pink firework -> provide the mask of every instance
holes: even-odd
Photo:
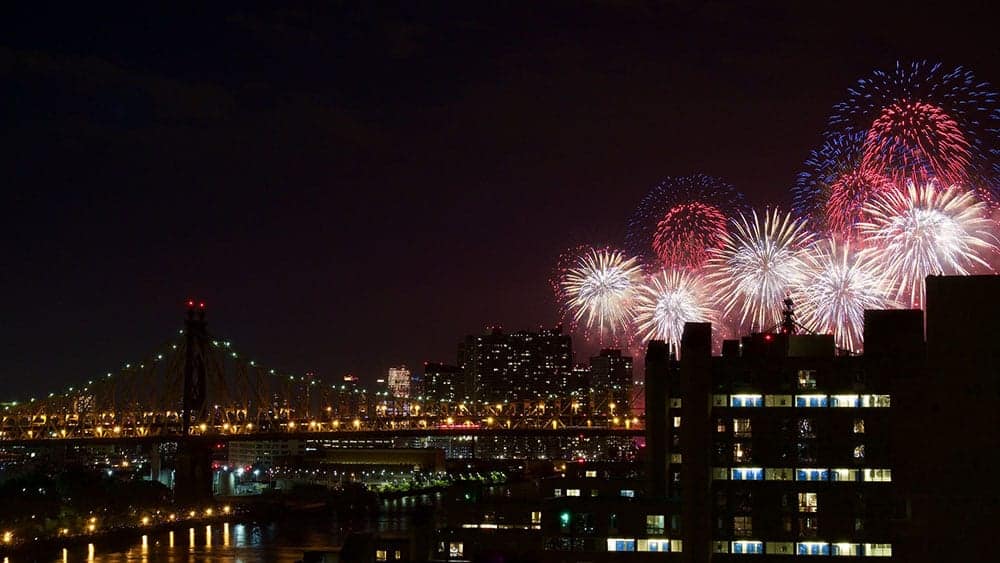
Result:
[[[864,219],[863,207],[866,201],[873,195],[892,189],[892,182],[881,174],[868,171],[862,168],[849,171],[838,177],[830,186],[829,198],[826,203],[825,214],[827,227],[831,233],[847,241],[856,237],[856,225]]]
[[[671,208],[657,224],[653,239],[652,246],[664,267],[668,267],[695,270],[701,267],[707,260],[712,249],[721,247],[727,229],[727,218],[719,208],[709,204],[696,201],[677,205]]]
[[[956,120],[939,107],[925,102],[906,100],[899,100],[884,108],[872,124],[865,139],[863,168],[874,173],[891,173],[898,182],[918,172],[924,172],[937,177],[947,183],[963,183],[967,180],[968,169],[971,159],[970,144]]]

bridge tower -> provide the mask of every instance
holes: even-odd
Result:
[[[176,461],[174,495],[176,503],[188,505],[212,500],[212,454],[211,443],[190,434],[191,420],[205,420],[208,416],[208,371],[210,339],[206,328],[204,303],[188,300],[185,324],[185,353],[183,369],[182,436],[179,441]]]

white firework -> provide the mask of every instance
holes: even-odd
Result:
[[[559,283],[564,305],[571,313],[574,323],[582,324],[589,333],[596,330],[601,341],[609,334],[615,339],[627,334],[627,329],[633,315],[634,297],[641,280],[642,270],[637,258],[627,257],[619,251],[604,249],[589,249],[576,257],[562,275]]]
[[[717,322],[717,314],[708,304],[709,294],[700,277],[690,272],[678,270],[664,270],[648,279],[638,292],[635,308],[635,323],[640,340],[660,339],[669,343],[680,344],[685,322]]]

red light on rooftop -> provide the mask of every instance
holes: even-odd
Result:
[[[199,304],[199,308],[203,309],[205,308],[205,304],[204,302],[200,302]]]
[[[765,341],[771,341],[772,339],[772,335],[768,334],[767,333],[764,337]]]
[[[189,300],[187,301],[187,305],[189,308],[193,308],[194,306],[194,302],[193,300]]]

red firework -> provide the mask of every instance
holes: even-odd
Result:
[[[892,182],[883,175],[862,168],[852,170],[840,176],[831,184],[829,198],[826,204],[825,214],[828,228],[833,233],[847,239],[853,238],[855,225],[864,219],[863,208],[866,201],[873,195],[892,189]]]
[[[884,108],[872,124],[866,136],[862,167],[875,173],[892,172],[895,180],[900,181],[925,170],[948,184],[965,182],[971,158],[969,143],[956,120],[939,107],[925,102],[900,100]]]
[[[664,266],[668,268],[677,268],[695,270],[701,267],[708,258],[710,250],[720,248],[726,234],[727,220],[722,211],[716,207],[702,202],[691,202],[677,205],[669,209],[657,225],[652,244],[653,249]]]

